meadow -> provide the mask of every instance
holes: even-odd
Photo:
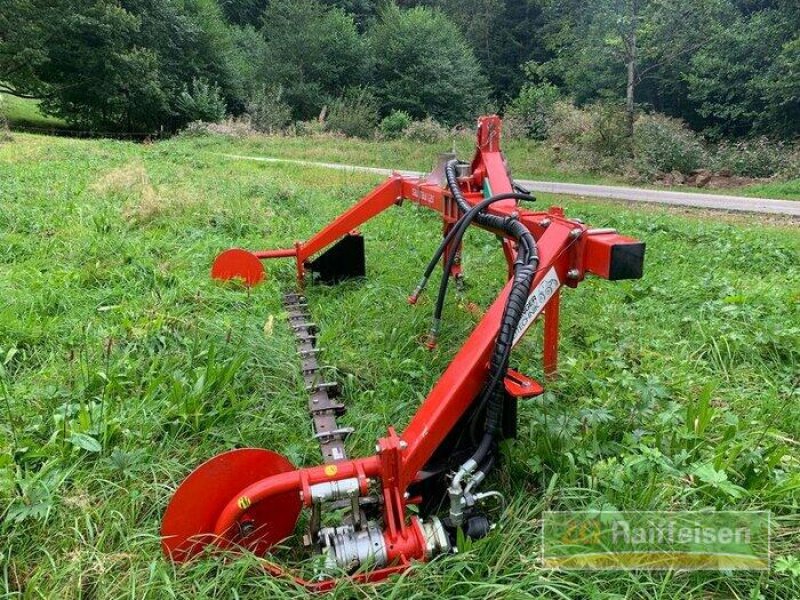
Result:
[[[294,285],[293,265],[275,261],[265,284],[250,290],[209,280],[212,257],[226,247],[273,248],[307,237],[380,181],[380,177],[289,165],[227,160],[220,152],[271,154],[270,143],[181,137],[153,144],[50,138],[16,133],[0,147],[0,595],[10,598],[302,598],[304,591],[263,574],[252,556],[229,562],[215,556],[177,567],[161,557],[158,533],[161,515],[176,485],[204,459],[231,448],[251,446],[275,449],[300,466],[318,463],[293,339],[281,309],[281,291]],[[339,586],[332,598],[424,598],[783,599],[800,597],[800,229],[797,222],[540,195],[539,205],[557,204],[596,227],[613,227],[647,242],[645,278],[616,284],[592,278],[564,295],[560,377],[541,398],[520,405],[519,439],[505,446],[503,464],[487,484],[508,499],[490,536],[455,554],[421,565],[389,584],[369,587]],[[340,381],[349,411],[339,423],[357,427],[347,446],[351,456],[368,454],[389,425],[403,427],[477,321],[467,302],[487,307],[502,285],[506,268],[496,238],[471,230],[465,243],[466,292],[448,298],[439,349],[431,353],[420,344],[434,306],[429,294],[414,308],[405,301],[437,244],[441,225],[434,214],[406,203],[365,225],[368,279],[333,287],[309,286],[306,290],[331,378]],[[562,572],[541,569],[540,521],[543,510],[769,509],[775,518],[771,572]],[[442,148],[342,145],[318,151],[303,139],[280,146],[306,159],[369,160],[382,166],[425,168]],[[533,331],[512,356],[512,366],[538,377],[541,345]],[[512,149],[508,159],[518,175],[529,174]]]

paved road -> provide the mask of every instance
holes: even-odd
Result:
[[[533,191],[566,195],[607,198],[638,202],[729,211],[781,215],[792,217],[800,217],[800,201],[794,201],[697,193],[659,190],[613,186],[521,180],[517,180],[519,184]],[[277,158],[223,154],[223,156],[234,159],[274,163],[285,163],[357,172],[365,172],[386,175],[397,172],[405,176],[417,176],[423,173],[415,171],[394,171],[390,169],[348,165],[336,163],[318,162]]]

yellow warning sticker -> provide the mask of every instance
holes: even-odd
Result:
[[[251,502],[250,498],[246,496],[243,496],[239,498],[237,503],[240,509],[244,509],[248,508],[251,504]]]
[[[324,470],[325,475],[329,477],[332,477],[336,475],[338,471],[338,467],[335,465],[327,465]]]

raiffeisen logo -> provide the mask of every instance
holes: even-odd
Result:
[[[770,514],[766,512],[656,512],[586,511],[582,512],[548,512],[543,516],[542,545],[542,563],[545,568],[572,570],[600,570],[623,569],[652,570],[768,570],[770,565]]]

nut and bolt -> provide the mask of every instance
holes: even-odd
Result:
[[[567,273],[567,278],[571,280],[575,280],[579,279],[580,275],[580,271],[577,269],[570,269]]]

